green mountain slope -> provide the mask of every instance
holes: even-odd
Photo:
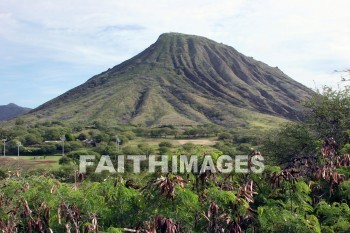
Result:
[[[150,126],[171,124],[176,125],[189,125],[211,123],[227,126],[232,126],[262,119],[273,121],[278,118],[295,119],[300,118],[301,102],[314,94],[311,90],[290,78],[277,68],[273,68],[252,58],[245,56],[229,46],[217,43],[203,37],[173,33],[161,34],[157,41],[148,48],[136,56],[90,79],[85,83],[46,103],[34,110],[26,116],[27,119],[52,120],[64,120],[68,123],[87,123],[97,120],[106,121],[109,125],[122,124],[130,124]]]

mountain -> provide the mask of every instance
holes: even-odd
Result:
[[[21,107],[15,104],[11,103],[7,105],[1,105],[0,108],[0,121],[2,121],[9,120],[18,116],[26,113],[30,111],[31,109],[29,108]]]
[[[188,35],[177,33],[167,33],[161,35],[155,43],[136,56],[100,74],[93,77],[83,84],[42,105],[31,111],[30,116],[40,120],[63,120],[68,123],[87,123],[97,120],[106,121],[109,125],[124,124],[129,124],[149,126],[164,125],[192,125],[210,123],[227,126],[231,126],[254,123],[259,125],[259,119],[264,119],[272,123],[281,118],[292,120],[300,119],[302,108],[299,104],[313,95],[313,91],[293,80],[276,67],[271,67],[250,57],[245,56],[231,47],[200,36]]]

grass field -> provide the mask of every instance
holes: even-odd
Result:
[[[2,157],[4,156],[0,157],[0,168],[3,169],[10,169],[17,168],[30,170],[33,169],[41,168],[49,170],[57,170],[59,167],[58,161],[61,156],[46,156],[44,159],[44,156],[10,156]]]
[[[169,142],[173,144],[175,146],[179,146],[188,143],[192,143],[196,145],[210,146],[215,145],[215,144],[217,141],[217,137],[206,138],[188,139],[174,139],[173,137],[169,137],[167,138],[138,138],[131,141],[126,144],[129,145],[137,145],[141,143],[145,143],[150,145],[153,146],[157,146],[159,143],[164,142]]]
[[[183,145],[187,143],[192,143],[196,145],[211,146],[215,145],[218,141],[217,141],[213,139],[185,139],[181,140],[175,140],[181,145]]]
[[[12,170],[18,168],[25,170],[41,169],[52,170],[58,170],[60,166],[57,161],[62,157],[60,155],[50,156],[45,156],[39,155],[37,156],[18,156],[20,157],[14,156],[0,156],[0,169],[5,170]],[[217,137],[208,138],[190,139],[175,139],[170,137],[168,138],[138,138],[128,142],[127,145],[136,146],[141,143],[145,143],[157,149],[159,143],[164,141],[171,142],[175,146],[181,146],[187,143],[192,143],[196,145],[207,146],[213,146],[217,141]]]

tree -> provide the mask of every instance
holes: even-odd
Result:
[[[163,147],[172,148],[173,146],[173,144],[172,143],[167,141],[164,141],[159,143],[159,147]]]
[[[128,145],[126,146],[122,149],[123,153],[123,154],[128,155],[138,155],[143,153],[139,150],[139,148],[135,146]]]
[[[159,147],[159,155],[165,155],[171,152],[171,149],[168,147],[167,147],[161,146],[163,147]]]
[[[52,144],[43,144],[45,145],[41,145],[41,153],[44,154],[53,154],[57,152],[57,150],[56,145]]]
[[[218,136],[218,139],[221,140],[225,141],[228,140],[232,140],[233,137],[230,133],[224,132],[222,134],[221,132]]]
[[[64,148],[66,152],[72,152],[70,151],[80,150],[78,149],[82,148],[82,143],[78,141],[69,141],[65,143],[65,148]],[[57,149],[60,150],[62,150],[62,145],[61,143],[57,145]]]
[[[43,140],[39,135],[33,134],[29,134],[25,136],[24,145],[27,146],[38,144],[42,143],[42,139]]]
[[[350,210],[349,206],[345,203],[339,203],[335,202],[331,205],[330,205],[324,201],[323,201],[318,204],[318,205],[316,209],[316,212],[322,222],[320,223],[324,226],[322,228],[323,232],[349,232],[350,228]]]
[[[81,150],[77,150],[69,152],[67,155],[68,158],[72,159],[73,163],[77,165],[78,165],[80,160],[80,156],[85,155],[94,155],[96,160],[99,160],[100,155],[97,153],[93,151],[84,149],[79,149]]]
[[[114,143],[110,143],[102,142],[101,143],[100,142],[95,150],[97,152],[104,155],[110,155],[116,153],[116,147]]]
[[[150,131],[150,136],[153,137],[160,137],[160,130],[158,129],[153,129],[151,130]]]
[[[153,148],[149,145],[145,143],[140,143],[142,144],[138,144],[138,146],[139,150],[143,153],[142,154],[149,156],[147,155],[150,155],[154,153],[154,148]]]
[[[95,142],[99,143],[104,142],[108,142],[109,140],[109,136],[107,134],[103,133],[98,133],[100,134],[97,134],[93,136],[93,140],[95,140]]]
[[[321,93],[317,93],[313,98],[305,103],[307,109],[306,115],[308,127],[317,134],[318,138],[326,138],[333,137],[337,142],[341,144],[345,142],[346,136],[345,131],[350,129],[350,87],[346,86],[344,89],[334,90],[329,87],[324,87]]]
[[[52,127],[47,127],[45,130],[44,136],[45,140],[59,140],[61,136],[66,134],[70,129],[64,128],[60,126],[50,126]]]
[[[130,131],[127,131],[122,134],[129,140],[132,140],[136,138],[136,136],[134,132]]]
[[[263,142],[263,154],[268,155],[267,157],[278,164],[286,163],[291,161],[296,158],[304,157],[308,156],[316,151],[317,144],[308,130],[302,123],[289,123],[276,130],[271,132],[266,137]]]
[[[196,147],[196,145],[192,143],[188,142],[190,143],[186,143],[182,146],[186,153],[190,154],[194,153],[193,152]]]
[[[74,136],[70,133],[66,133],[65,135],[66,141],[74,141],[75,140]]]
[[[217,144],[216,142],[215,148],[222,152],[223,154],[232,156],[237,155],[237,151],[235,147],[232,143],[228,142],[218,142]]]
[[[72,161],[72,159],[66,156],[62,156],[59,160],[58,163],[59,161],[59,165],[67,165],[71,163]]]
[[[201,132],[201,130],[197,128],[188,128],[188,130],[187,128],[183,134],[187,136],[188,138],[193,137],[198,137],[198,136]]]
[[[87,139],[87,135],[86,134],[82,132],[82,133],[79,134],[77,138],[78,140],[83,141]]]

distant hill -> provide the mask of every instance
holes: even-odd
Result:
[[[245,56],[231,47],[200,36],[188,35],[177,33],[167,33],[161,35],[157,41],[148,48],[136,56],[90,79],[85,83],[71,90],[33,110],[25,117],[37,120],[63,120],[68,123],[88,123],[97,120],[106,121],[109,125],[128,124],[148,126],[165,125],[191,125],[211,123],[226,126],[234,126],[239,124],[256,123],[261,119],[267,120],[273,124],[276,118],[295,120],[300,119],[302,107],[300,103],[309,98],[313,95],[313,91],[292,79],[276,67],[271,67],[250,57]]]
[[[26,113],[30,111],[31,109],[29,108],[21,107],[15,104],[11,103],[7,105],[1,105],[0,108],[0,121],[2,121],[9,120],[18,116]]]

